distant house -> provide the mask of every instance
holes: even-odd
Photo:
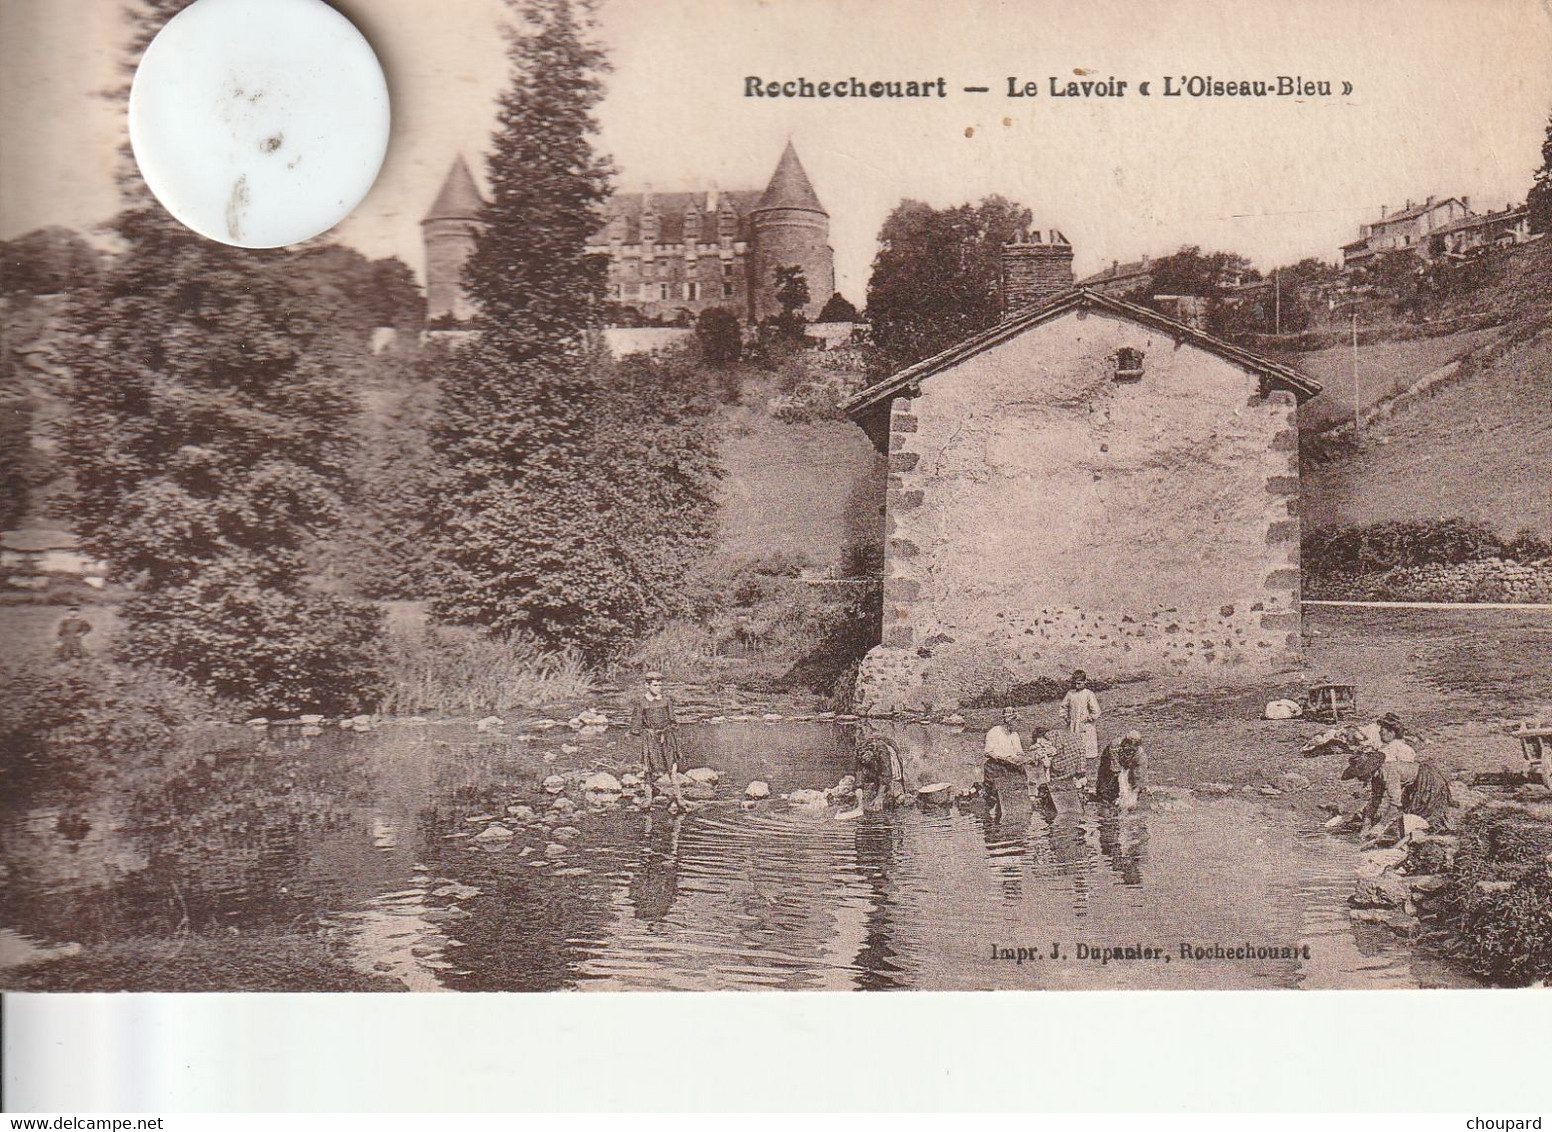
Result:
[[[1298,405],[1322,387],[1301,374],[1158,313],[1093,289],[1068,287],[1014,308],[1004,322],[859,393],[845,408],[888,459],[882,643],[865,658],[857,689],[864,711],[944,709],[988,690],[1083,668],[1101,680],[1150,673],[1194,674],[1214,682],[1284,664],[1300,649]]]
[[[1342,246],[1343,272],[1350,273],[1366,267],[1377,257],[1389,252],[1407,251],[1425,260],[1433,256],[1431,237],[1451,225],[1472,215],[1467,197],[1451,197],[1440,199],[1430,196],[1420,204],[1408,201],[1402,209],[1392,213],[1382,207],[1380,220],[1362,225],[1357,241]]]
[[[1528,208],[1523,205],[1516,207],[1506,204],[1503,211],[1468,217],[1456,221],[1438,230],[1433,236],[1430,250],[1433,255],[1467,255],[1488,248],[1510,246],[1527,242],[1531,239]]]
[[[8,584],[29,589],[39,589],[46,585],[49,576],[78,577],[91,586],[101,588],[105,583],[107,564],[82,552],[76,535],[64,530],[37,528],[28,528],[0,533],[0,568],[6,573]]]
[[[1078,282],[1078,286],[1100,293],[1121,297],[1143,290],[1151,289],[1153,281],[1151,260],[1144,255],[1140,260],[1123,263],[1113,261],[1111,267]]]

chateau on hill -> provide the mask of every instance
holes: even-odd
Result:
[[[724,307],[752,324],[781,312],[774,293],[777,269],[796,266],[803,270],[811,298],[803,313],[812,321],[834,291],[833,251],[829,245],[829,219],[790,141],[765,189],[666,193],[616,193],[605,206],[605,224],[588,240],[591,250],[608,257],[609,299],[648,320],[690,318],[711,307]],[[428,319],[468,319],[474,312],[461,284],[461,272],[479,230],[481,197],[463,157],[459,157],[421,224],[426,252]]]

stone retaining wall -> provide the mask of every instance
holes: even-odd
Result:
[[[1420,601],[1461,603],[1494,602],[1535,604],[1552,603],[1552,561],[1520,563],[1489,559],[1455,565],[1435,565],[1401,568],[1374,574],[1312,576],[1306,579],[1304,596],[1312,600]]]

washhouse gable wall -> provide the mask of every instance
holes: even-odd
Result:
[[[868,711],[931,710],[958,704],[986,690],[1084,668],[1101,680],[1168,673],[1258,672],[1287,663],[1300,644],[1296,396],[1258,372],[1170,332],[1107,311],[1078,308],[1041,323],[908,385],[889,407],[883,642],[865,661],[859,691]]]

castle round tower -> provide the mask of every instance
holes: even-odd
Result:
[[[777,269],[794,265],[803,269],[811,300],[802,313],[810,320],[815,319],[835,290],[833,252],[829,244],[829,218],[811,184],[790,140],[762,197],[751,212],[750,319],[756,323],[782,312],[775,295]]]
[[[426,261],[427,322],[449,316],[460,321],[470,319],[476,312],[463,287],[462,272],[481,229],[480,215],[483,201],[464,158],[460,155],[455,161],[437,197],[421,222]]]

